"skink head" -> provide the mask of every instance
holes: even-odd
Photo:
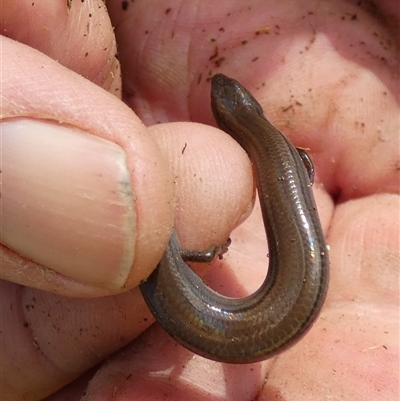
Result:
[[[252,114],[255,112],[261,116],[264,116],[262,108],[255,98],[251,94],[251,93],[235,80],[227,77],[222,74],[217,74],[213,76],[211,83],[211,104],[214,117],[219,121],[222,119],[226,119],[228,114],[238,113],[239,111],[244,112],[248,112]]]

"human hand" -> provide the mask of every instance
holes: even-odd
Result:
[[[226,239],[234,223],[252,201],[251,174],[246,155],[225,135],[214,128],[192,124],[158,125],[148,130],[128,107],[114,96],[120,88],[119,69],[115,62],[115,38],[105,10],[100,2],[67,10],[66,6],[32,5],[22,14],[16,3],[3,6],[3,31],[31,46],[25,46],[6,37],[2,37],[2,97],[2,252],[1,256],[2,353],[1,399],[41,399],[71,381],[143,332],[153,321],[137,288],[138,283],[147,277],[163,254],[173,223],[191,228],[194,244],[200,248]],[[215,205],[226,205],[233,193],[237,203],[208,222],[205,216],[215,215]],[[219,163],[220,176],[214,177],[214,167],[223,149],[226,153],[225,164]],[[175,205],[173,180],[187,182],[176,191],[179,207]],[[199,176],[195,177],[181,160],[187,161]],[[20,24],[26,18],[31,22],[24,31]],[[219,137],[217,144],[208,150],[211,140]],[[238,181],[235,166],[243,170]],[[200,224],[194,210],[205,218]],[[65,68],[52,59],[65,63],[70,69]],[[72,68],[87,79],[70,72]],[[187,141],[184,159],[181,151]],[[51,57],[34,50],[35,46]],[[175,209],[181,212],[175,218]],[[189,219],[181,211],[185,209]],[[206,163],[203,154],[209,157]]]
[[[237,399],[297,399],[337,397],[370,398],[395,399],[398,322],[396,296],[398,222],[393,219],[398,205],[396,173],[398,124],[393,64],[395,55],[388,42],[390,31],[361,8],[346,4],[323,11],[308,2],[306,10],[288,3],[270,8],[254,2],[251,9],[230,4],[229,9],[208,11],[204,2],[195,12],[189,5],[169,9],[161,2],[143,5],[132,3],[125,12],[116,1],[108,6],[115,27],[123,70],[125,100],[146,124],[190,119],[213,124],[209,108],[209,86],[205,80],[215,72],[222,72],[237,79],[251,90],[264,107],[266,115],[297,145],[308,147],[316,165],[317,181],[314,190],[331,249],[332,276],[329,299],[319,322],[301,343],[278,358],[257,365],[232,366],[209,362],[178,347],[156,326],[101,368],[91,373],[93,377],[89,387],[87,375],[57,395],[78,399],[81,389],[87,387],[86,398],[97,399],[124,396],[133,399],[157,398],[162,393],[168,399],[206,398]],[[223,240],[248,205],[252,190],[249,166],[244,154],[222,134],[205,127],[183,125],[179,127],[161,124],[149,130],[160,147],[163,157],[144,134],[144,127],[116,100],[74,76],[67,79],[64,70],[51,81],[48,69],[40,76],[40,62],[34,76],[41,86],[34,88],[18,74],[21,89],[11,94],[29,100],[23,109],[24,115],[48,119],[38,112],[38,98],[49,99],[49,89],[58,84],[51,102],[63,95],[52,116],[105,138],[108,134],[126,152],[131,171],[138,172],[137,164],[152,178],[151,186],[140,184],[141,174],[132,174],[135,191],[153,190],[154,194],[141,195],[138,233],[143,242],[134,247],[140,255],[151,244],[152,260],[135,262],[132,272],[145,265],[144,278],[161,254],[174,218],[185,247],[200,249]],[[13,305],[29,324],[24,330],[3,317],[11,335],[21,332],[15,345],[32,344],[31,330],[39,350],[23,350],[18,364],[12,366],[11,375],[21,371],[22,356],[29,355],[23,371],[28,376],[34,366],[38,380],[29,389],[39,395],[40,385],[49,388],[63,378],[74,377],[144,329],[150,320],[136,290],[107,298],[76,300],[3,282],[2,305]],[[259,217],[256,213],[232,234],[234,245],[223,263],[223,269],[213,268],[208,277],[216,289],[224,285],[226,293],[239,295],[260,285],[266,269],[265,243]],[[122,288],[81,285],[59,277],[54,287],[45,289],[83,297],[121,292]],[[177,213],[170,206],[172,193],[167,164],[164,160],[172,160],[183,184],[177,183]],[[104,72],[105,61],[98,63],[96,72],[90,75],[83,60],[78,71],[93,81]],[[69,315],[67,310],[74,310],[75,325],[62,324]],[[27,286],[38,286],[39,276],[31,274]],[[118,86],[117,80],[103,86],[113,92]],[[372,47],[379,57],[364,59]],[[9,339],[8,345],[14,357],[17,349]],[[72,3],[71,12],[82,13],[76,3]],[[40,49],[59,61],[63,50],[57,55]],[[150,150],[162,167],[153,165]],[[181,156],[186,142],[187,163]],[[39,92],[47,75],[46,91]],[[159,212],[157,219],[149,217],[154,210]],[[246,268],[241,280],[235,275]],[[379,165],[372,163],[380,152]],[[58,368],[54,375],[49,375],[55,364]],[[379,45],[379,39],[386,43],[386,50]],[[51,77],[57,69],[51,63]],[[206,202],[208,209],[198,210]],[[348,33],[340,38],[337,31]],[[42,286],[53,284],[46,279]]]

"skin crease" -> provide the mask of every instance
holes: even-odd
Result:
[[[332,275],[327,303],[313,330],[294,348],[275,359],[253,365],[237,367],[215,363],[193,355],[174,344],[156,325],[129,346],[47,400],[163,399],[224,400],[276,400],[357,399],[398,400],[398,260],[399,256],[398,185],[398,70],[396,2],[380,2],[370,9],[346,2],[332,4],[328,2],[277,2],[254,1],[244,8],[239,0],[220,10],[213,3],[204,1],[187,6],[182,2],[132,2],[124,12],[119,1],[109,2],[108,8],[115,31],[123,74],[123,98],[146,124],[191,120],[214,125],[209,105],[208,73],[222,72],[242,82],[260,102],[270,120],[298,146],[309,147],[316,169],[315,196],[329,245]],[[42,381],[31,385],[26,400],[38,400],[79,375],[133,338],[151,323],[142,323],[146,312],[134,290],[111,298],[73,300],[3,281],[1,290],[4,326],[14,328],[2,341],[12,354],[24,355],[17,367],[1,358],[2,384],[31,377],[32,369]],[[247,208],[252,196],[252,182],[248,161],[241,149],[216,131],[201,126],[189,127],[185,124],[157,125],[148,130],[159,146],[165,160],[172,160],[173,176],[185,177],[176,185],[178,204],[174,213],[164,201],[157,205],[174,217],[181,241],[186,248],[205,249],[212,241],[222,242]],[[266,245],[257,206],[253,215],[232,234],[233,244],[223,262],[218,261],[206,277],[215,288],[227,295],[239,296],[259,286],[266,269]],[[12,2],[17,12],[11,12],[7,1],[2,6],[2,32],[31,46],[58,60],[83,40],[77,34],[72,45],[62,23],[49,30],[33,29],[47,24],[49,15],[24,2]],[[113,75],[115,64],[105,62],[101,52],[105,42],[114,43],[110,23],[93,24],[99,31],[90,36],[94,59],[88,64],[82,57],[64,64],[115,94],[119,79],[103,84],[94,77]],[[35,87],[35,80],[21,79],[19,70],[7,71],[4,97],[25,101],[23,114],[41,118],[34,106],[55,84],[50,78]],[[34,296],[43,308],[53,307],[50,319],[42,316],[40,308],[19,318],[30,323],[34,333],[17,336],[18,322],[4,321],[5,310],[21,308]],[[100,3],[73,2],[69,16],[83,32],[88,23],[81,12],[106,13]],[[86,97],[74,99],[82,103],[75,124],[88,126],[101,136],[102,113],[91,117]],[[77,83],[61,65],[53,68],[65,91],[81,93],[83,79]],[[77,311],[75,325],[64,327],[63,336],[49,328],[60,325],[62,307]],[[88,84],[84,87],[100,107],[120,108],[107,96]],[[25,49],[32,65],[54,65],[42,55]],[[53,99],[54,114],[63,119],[67,113],[64,99]],[[20,45],[12,41],[2,62],[4,68],[13,55],[19,55]],[[186,142],[191,162],[184,164],[180,155]],[[74,341],[86,321],[98,319],[82,331],[79,345]],[[120,129],[114,140],[122,143],[127,133]],[[12,31],[24,21],[25,35]],[[15,102],[4,113],[20,112]],[[46,45],[49,34],[58,45]],[[82,297],[89,296],[85,288],[78,288]],[[146,183],[133,178],[138,189]],[[130,123],[142,127],[132,114]],[[32,337],[40,340],[34,348]],[[146,236],[146,221],[141,225]],[[158,158],[158,150],[149,146]],[[61,346],[46,347],[49,342]],[[167,228],[162,235],[168,240]]]

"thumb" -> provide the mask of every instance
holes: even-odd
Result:
[[[138,290],[127,291],[147,276],[161,257],[169,237],[173,220],[172,187],[161,153],[138,118],[118,99],[32,48],[2,37],[2,109],[0,151],[2,157],[0,194],[1,198],[1,234],[0,257],[1,263],[0,302],[3,318],[0,322],[2,364],[8,368],[1,375],[3,400],[40,399],[54,391],[142,332],[152,321]],[[120,296],[88,299],[67,298],[56,294],[89,297],[121,292]],[[151,176],[151,186],[146,182]]]
[[[2,278],[21,284],[65,295],[90,296],[114,293],[134,287],[149,274],[160,258],[168,240],[173,221],[172,198],[172,186],[161,154],[138,118],[118,99],[35,50],[3,37],[3,75],[6,79],[2,88],[2,185],[1,189],[2,209]],[[147,177],[151,177],[151,186],[146,183]],[[19,64],[24,59],[24,69]]]

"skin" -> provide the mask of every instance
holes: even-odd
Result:
[[[116,131],[113,141],[123,144],[133,164],[136,157],[125,136],[132,135],[148,150],[147,159],[171,161],[171,177],[177,177],[176,208],[164,200],[171,197],[165,177],[151,180],[158,196],[154,202],[145,191],[149,186],[139,173],[131,179],[140,196],[141,236],[146,241],[135,246],[145,248],[149,243],[158,248],[169,239],[169,225],[174,219],[184,248],[201,249],[223,242],[250,206],[253,188],[250,166],[242,149],[216,130],[195,124],[159,124],[147,130],[157,146],[152,146],[141,134],[146,131],[139,119],[148,125],[187,120],[213,125],[209,104],[209,85],[205,83],[209,69],[235,77],[256,95],[272,122],[298,146],[309,147],[316,167],[315,196],[329,245],[332,273],[327,303],[316,326],[296,347],[273,360],[246,367],[233,367],[205,360],[179,348],[156,326],[111,358],[106,357],[139,335],[151,322],[136,288],[112,297],[89,299],[98,290],[64,281],[63,289],[82,298],[72,299],[50,293],[53,282],[44,291],[3,281],[1,291],[3,345],[14,355],[22,355],[14,365],[2,357],[1,385],[20,380],[25,396],[16,390],[13,399],[40,400],[68,382],[73,382],[48,400],[75,399],[163,399],[274,400],[351,399],[398,400],[398,328],[399,188],[397,54],[398,26],[395,2],[378,2],[374,13],[346,2],[335,4],[316,2],[269,4],[254,1],[250,9],[232,2],[231,15],[203,1],[197,7],[153,1],[122,11],[120,2],[108,2],[108,9],[115,28],[115,38],[105,15],[95,3],[83,4],[104,16],[89,39],[94,58],[65,57],[67,47],[79,50],[87,24],[79,12],[80,2],[74,2],[65,23],[34,6],[16,2],[2,4],[3,33],[6,19],[7,35],[47,55],[49,59],[29,48],[23,48],[26,72],[6,68],[20,54],[21,45],[13,42],[3,50],[3,97],[19,101],[3,105],[2,115],[17,113],[43,119],[39,105],[54,88],[55,77],[65,96],[52,99],[53,114],[60,120],[67,118],[69,109],[80,104],[73,123],[101,137],[107,124]],[[254,214],[232,233],[233,244],[227,256],[206,274],[210,284],[226,295],[240,296],[257,288],[265,271],[265,244],[258,206]],[[122,93],[114,62],[108,64],[101,49],[112,49],[116,40],[119,46],[119,59],[124,70],[123,97],[139,118],[130,113],[108,94]],[[152,208],[169,215],[157,239],[152,242],[155,229],[148,230]],[[128,122],[125,127],[108,120],[106,110],[123,112]],[[76,319],[63,327],[62,310],[76,310]],[[18,330],[28,318],[31,330],[27,335],[17,337]],[[10,307],[21,312],[15,321],[3,318]],[[33,313],[27,315],[25,306],[33,297],[38,301]],[[104,91],[69,72],[69,68],[103,87]],[[182,146],[186,142],[189,164],[182,163]],[[106,358],[107,362],[84,375],[85,370]],[[210,58],[217,51],[212,38],[218,38],[218,57]],[[26,376],[38,378],[26,388]],[[40,312],[52,307],[49,318]],[[274,16],[272,24],[264,15]],[[65,28],[75,35],[65,36]],[[16,104],[25,106],[23,114]],[[39,73],[47,66],[47,75]]]

